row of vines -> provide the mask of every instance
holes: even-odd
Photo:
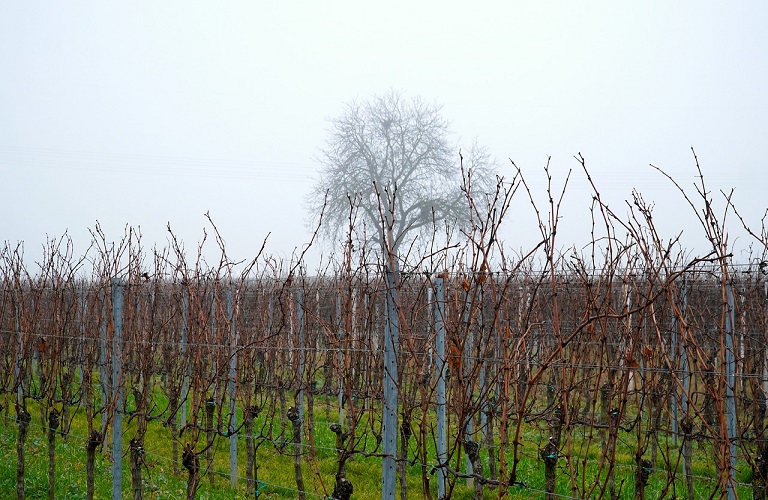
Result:
[[[149,428],[160,423],[172,444],[172,469],[187,476],[187,498],[193,498],[217,459],[229,462],[231,485],[258,499],[265,481],[258,477],[260,448],[293,456],[293,484],[287,485],[296,497],[349,498],[356,486],[346,470],[350,461],[383,461],[384,379],[397,381],[397,469],[399,497],[448,498],[461,489],[476,498],[502,497],[522,488],[550,498],[644,498],[650,481],[655,480],[654,497],[732,497],[750,487],[756,498],[765,498],[768,465],[765,426],[768,368],[766,266],[761,254],[744,265],[734,264],[728,251],[725,223],[716,218],[706,195],[699,214],[712,251],[693,258],[657,235],[650,209],[637,194],[629,217],[621,219],[601,203],[597,190],[593,210],[607,237],[593,240],[590,254],[556,252],[557,200],[550,195],[549,215],[539,218],[543,241],[525,254],[506,257],[497,237],[509,199],[524,182],[518,178],[487,201],[490,207],[459,247],[447,245],[415,264],[401,263],[390,282],[375,255],[348,245],[341,260],[316,276],[307,274],[300,259],[288,263],[260,254],[236,274],[218,234],[223,256],[219,266],[208,266],[200,256],[192,263],[173,236],[168,249],[147,251],[132,228],[119,243],[110,243],[98,227],[93,231],[94,245],[83,258],[75,256],[69,238],[51,241],[34,273],[26,268],[20,247],[4,246],[0,262],[0,389],[5,419],[17,425],[17,498],[24,498],[25,442],[32,419],[29,406],[34,403],[49,442],[50,492],[54,497],[55,439],[65,439],[76,414],[87,420],[87,497],[93,498],[94,460],[99,451],[108,449],[115,464],[116,498],[122,495],[120,460],[128,458],[132,498],[143,498],[148,466],[142,457]],[[335,475],[324,480],[318,470],[317,415],[323,411],[334,435]],[[388,373],[384,358],[389,296],[396,289],[397,375]],[[422,488],[410,490],[405,476],[416,469]],[[542,480],[531,478],[529,463],[538,464]],[[618,458],[624,448],[632,450],[629,463]],[[696,473],[696,463],[709,465],[706,474]],[[229,453],[220,457],[222,442],[229,442]],[[125,421],[135,422],[124,436]],[[82,276],[86,262],[93,274]]]

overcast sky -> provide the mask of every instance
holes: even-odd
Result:
[[[501,171],[511,175],[510,158],[525,172],[539,196],[548,155],[556,186],[573,169],[559,242],[564,247],[588,242],[589,191],[574,154],[582,153],[603,195],[619,213],[635,187],[653,202],[665,238],[684,230],[689,246],[701,245],[700,232],[672,186],[648,165],[660,166],[689,188],[695,180],[694,146],[711,190],[735,188],[734,201],[750,222],[757,224],[768,206],[768,39],[766,2],[516,2],[389,1],[376,3],[356,1],[144,2],[3,2],[0,6],[0,171],[2,175],[0,241],[24,241],[28,257],[39,260],[44,239],[70,233],[79,252],[85,251],[97,219],[109,238],[119,239],[126,224],[141,228],[146,245],[166,246],[168,222],[192,253],[208,224],[203,214],[210,211],[234,258],[252,258],[269,232],[267,252],[286,257],[309,240],[304,200],[316,174],[316,156],[326,137],[327,119],[341,113],[345,103],[395,89],[440,103],[458,139],[476,138],[498,159]],[[528,247],[536,230],[532,212],[521,203],[508,221],[503,234],[510,248]]]

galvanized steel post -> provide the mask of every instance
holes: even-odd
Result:
[[[386,283],[386,314],[384,338],[384,382],[383,435],[382,486],[382,500],[394,500],[396,488],[396,469],[398,410],[398,366],[397,362],[399,329],[398,306],[395,272],[390,261],[385,265]]]
[[[735,490],[735,472],[737,447],[736,443],[737,439],[736,413],[734,393],[735,383],[735,359],[733,338],[735,313],[733,292],[730,282],[726,286],[727,300],[725,322],[725,376],[726,380],[725,401],[726,424],[730,458],[727,489],[728,500],[736,499]]]
[[[112,496],[113,500],[122,499],[122,460],[123,450],[122,445],[124,398],[124,390],[122,382],[123,321],[123,311],[124,299],[122,283],[118,277],[112,280],[112,295],[113,325],[114,331],[112,355],[112,380],[113,396],[115,403],[112,434],[112,463],[113,480]]]
[[[469,380],[472,370],[472,351],[474,340],[474,336],[471,321],[472,320],[471,309],[475,304],[476,293],[473,288],[470,297],[470,291],[465,292],[465,299],[463,317],[463,325],[466,329],[466,336],[464,341],[463,364],[463,372],[461,374],[466,392],[466,400],[468,405],[471,405],[473,396],[472,391],[473,385]],[[474,429],[473,414],[465,415],[466,420],[464,424],[464,442],[474,440]],[[468,488],[474,487],[474,479],[471,477],[474,473],[474,465],[468,452],[465,456],[466,483]]]
[[[183,428],[186,424],[187,402],[188,382],[189,384],[188,375],[191,367],[187,358],[188,330],[188,311],[189,293],[186,281],[183,285],[182,296],[182,311],[181,342],[180,351],[182,364],[184,367],[184,373],[182,377],[181,394],[180,423],[180,428]]]
[[[112,392],[107,358],[108,354],[107,331],[108,327],[107,310],[107,296],[105,288],[102,287],[100,291],[101,307],[101,318],[99,344],[99,372],[101,403],[105,407],[112,396]],[[107,426],[109,418],[106,411],[100,412],[101,417],[100,428],[102,436],[107,440]]]
[[[297,406],[299,413],[299,422],[303,423],[304,411],[304,379],[305,359],[306,355],[305,348],[305,306],[303,292],[303,288],[299,287],[296,292],[297,310],[297,326],[298,334],[297,345],[299,362],[298,367],[297,377],[299,385],[297,396]]]
[[[447,460],[446,407],[446,383],[447,361],[445,351],[446,338],[445,315],[445,304],[444,277],[437,277],[435,283],[435,306],[436,354],[436,369],[437,375],[436,398],[437,440],[436,447],[438,467],[437,472],[438,476],[438,500],[444,499],[446,494],[446,482],[447,474],[444,466]]]
[[[235,325],[233,298],[231,287],[227,289],[226,299],[227,313],[227,318],[229,326],[230,349],[228,382],[229,402],[229,426],[228,430],[230,450],[230,484],[233,489],[237,484],[237,437],[235,433],[236,425],[236,378],[237,356],[237,333]]]

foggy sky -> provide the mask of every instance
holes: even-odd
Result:
[[[0,240],[25,242],[27,256],[39,260],[43,241],[69,231],[79,252],[84,252],[97,219],[109,238],[120,239],[125,224],[141,228],[145,246],[166,246],[168,222],[192,253],[208,224],[203,214],[210,212],[233,258],[253,258],[270,231],[267,252],[286,257],[310,239],[304,197],[310,190],[330,118],[342,112],[344,103],[394,89],[441,103],[459,142],[476,137],[498,159],[501,172],[511,175],[510,159],[523,170],[541,203],[545,201],[543,169],[550,155],[554,186],[559,189],[571,168],[559,244],[579,247],[589,241],[589,189],[574,155],[582,153],[602,194],[620,214],[634,187],[655,203],[660,229],[667,239],[684,230],[685,246],[702,245],[701,232],[673,186],[649,166],[651,162],[673,175],[684,187],[692,188],[696,172],[690,148],[694,147],[719,210],[724,207],[718,191],[734,189],[734,204],[756,226],[768,205],[765,191],[768,150],[768,42],[764,26],[768,5],[762,2],[481,2],[390,2],[380,5],[364,2],[135,2],[120,4],[75,1],[50,3],[6,2],[0,5],[0,166],[2,177]],[[522,196],[502,233],[510,248],[529,247],[538,233],[533,213]],[[739,244],[748,245],[734,218],[731,227]]]

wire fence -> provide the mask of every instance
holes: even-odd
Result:
[[[436,308],[435,278],[425,275],[411,277],[400,285],[399,387],[402,424],[417,435],[398,459],[429,471],[440,466],[433,453],[417,443],[433,441],[437,383],[445,367],[445,406],[454,430],[446,449],[459,478],[467,472],[461,461],[467,442],[480,442],[489,459],[500,463],[499,448],[513,455],[515,426],[538,430],[533,449],[544,448],[543,434],[559,433],[557,458],[574,461],[577,444],[577,429],[590,428],[604,436],[576,454],[595,452],[613,459],[618,442],[611,445],[609,433],[633,441],[626,445],[681,482],[674,464],[684,459],[686,439],[710,442],[710,458],[717,458],[717,447],[735,443],[742,461],[756,464],[764,441],[766,366],[766,297],[763,276],[743,274],[723,285],[716,276],[693,272],[679,275],[673,283],[655,283],[641,275],[596,283],[526,276],[487,276],[460,274],[443,277],[446,292],[441,309]],[[380,436],[386,291],[378,277],[368,280],[339,276],[286,280],[248,278],[240,281],[132,279],[128,277],[112,284],[78,280],[39,284],[32,280],[7,280],[0,288],[0,350],[9,369],[1,380],[3,391],[23,404],[25,400],[44,401],[47,408],[58,408],[89,397],[94,428],[106,430],[115,412],[146,413],[146,417],[175,421],[177,442],[184,431],[199,448],[205,448],[213,421],[217,440],[241,426],[244,408],[259,407],[263,441],[288,442],[287,408],[310,393],[321,400],[350,432],[370,437],[349,446],[350,455],[381,456],[375,436]],[[113,286],[123,289],[121,340],[116,344]],[[436,310],[444,311],[446,352],[439,356],[436,347]],[[310,440],[296,444],[303,457],[338,451]],[[495,478],[482,466],[478,482],[497,483],[505,476],[496,462]],[[130,394],[122,409],[112,396],[116,386],[124,386]],[[609,480],[600,459],[588,461],[587,469],[597,467],[596,479]],[[738,431],[732,437],[720,421],[732,418]],[[731,388],[735,414],[728,413],[726,388]],[[115,363],[122,365],[119,380],[109,377]],[[216,414],[206,416],[206,405],[215,406]],[[242,447],[243,429],[234,431]]]
[[[169,248],[144,251],[139,233],[130,227],[121,242],[109,242],[99,226],[92,230],[93,244],[85,256],[75,256],[69,239],[50,241],[35,272],[28,271],[20,247],[4,246],[0,254],[0,382],[6,425],[16,408],[17,496],[23,499],[25,439],[34,413],[48,437],[49,464],[54,464],[56,430],[77,420],[87,452],[88,498],[93,498],[94,449],[111,450],[113,498],[121,498],[124,455],[133,498],[141,498],[148,465],[141,458],[145,442],[160,433],[167,442],[173,471],[186,476],[186,497],[194,498],[206,477],[228,476],[233,490],[257,499],[267,484],[302,499],[311,494],[343,500],[371,481],[370,469],[355,477],[349,464],[366,464],[382,471],[373,496],[393,500],[414,491],[426,498],[523,496],[543,492],[545,498],[735,498],[751,489],[754,498],[767,498],[768,466],[765,425],[768,384],[768,233],[751,231],[726,196],[725,203],[763,252],[734,264],[724,220],[719,221],[701,175],[696,199],[680,193],[696,212],[709,249],[696,256],[657,234],[651,207],[635,192],[624,218],[604,204],[594,184],[592,245],[565,253],[556,250],[559,202],[548,185],[549,210],[540,210],[519,171],[511,182],[499,180],[496,193],[473,199],[469,182],[465,185],[471,224],[461,228],[435,228],[431,243],[416,239],[403,256],[385,236],[376,250],[350,219],[350,233],[341,255],[316,276],[307,274],[302,254],[287,261],[259,253],[253,260],[232,262],[215,225],[213,233],[222,253],[218,266],[209,266],[200,252],[191,259],[171,232]],[[510,256],[498,237],[502,220],[516,191],[528,192],[543,239],[530,250]],[[274,463],[290,471],[288,482],[275,481]],[[49,493],[53,494],[55,475],[50,471]]]

